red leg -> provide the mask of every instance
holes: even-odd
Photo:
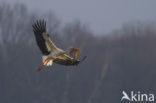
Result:
[[[44,65],[40,66],[37,70],[39,73],[42,69],[43,70]]]
[[[42,66],[41,66],[36,70],[39,72],[45,68],[42,67],[46,66],[49,61],[50,60],[46,59]]]

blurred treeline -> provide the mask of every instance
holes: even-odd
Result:
[[[61,26],[61,23],[57,16],[52,12],[42,13],[30,12],[25,5],[21,4],[10,5],[6,3],[1,3],[0,6],[0,103],[120,103],[123,89],[127,92],[134,91],[139,91],[142,93],[156,93],[156,32],[155,23],[141,23],[141,22],[126,24],[119,30],[112,31],[109,35],[97,35],[91,31],[89,27],[81,22],[77,21]],[[42,55],[37,46],[34,37],[32,29],[32,24],[35,20],[44,18],[47,22],[48,31],[52,39],[57,46],[64,49],[64,50],[69,47],[76,47],[81,49],[81,58],[87,54],[87,60],[76,67],[68,67],[55,64],[51,67],[47,67],[42,71],[38,73],[36,69],[40,66],[42,61],[41,56]]]

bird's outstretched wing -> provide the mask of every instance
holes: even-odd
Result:
[[[51,40],[49,36],[46,32],[46,22],[43,20],[38,20],[32,25],[33,27],[33,29],[35,36],[37,44],[41,51],[43,55],[47,55],[51,53],[49,52],[52,52],[56,50],[58,50],[60,49],[56,47],[56,46]]]

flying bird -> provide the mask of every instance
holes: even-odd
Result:
[[[68,66],[73,65],[78,65],[80,63],[80,59],[79,61],[78,58],[80,54],[80,50],[77,48],[69,48],[66,50],[65,51],[59,48],[54,44],[46,30],[46,24],[45,20],[38,20],[32,25],[36,41],[39,48],[43,55],[42,58],[43,65],[38,68],[38,71],[41,71],[42,70],[44,66],[52,66],[53,63],[55,63]],[[82,61],[86,59],[86,56],[81,60]]]

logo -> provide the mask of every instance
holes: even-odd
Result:
[[[122,91],[122,96],[121,101],[131,101],[131,102],[135,101],[136,103],[136,101],[140,102],[144,102],[142,101],[147,102],[145,101],[150,102],[154,102],[155,98],[154,99],[154,94],[148,94],[142,93],[139,91],[135,93],[134,91],[131,91],[130,94],[128,94],[124,91]]]

